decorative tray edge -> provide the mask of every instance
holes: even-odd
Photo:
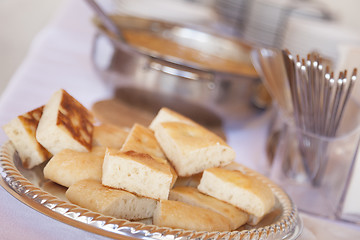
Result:
[[[262,239],[296,239],[302,233],[302,222],[298,215],[297,209],[284,191],[265,177],[251,170],[244,167],[242,170],[258,177],[269,185],[284,207],[283,211],[286,216],[272,224],[261,228],[247,230],[227,232],[201,232],[178,229],[174,229],[152,225],[148,225],[138,222],[132,222],[122,219],[118,219],[100,214],[59,199],[36,186],[23,176],[16,167],[13,160],[17,151],[9,140],[1,147],[0,154],[0,172],[1,176],[0,185],[8,192],[18,200],[41,213],[59,221],[90,232],[115,239],[196,239],[245,239],[249,240]]]

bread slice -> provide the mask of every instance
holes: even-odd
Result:
[[[149,155],[132,151],[124,152],[118,152],[107,149],[104,159],[102,177],[102,184],[114,188],[123,189],[141,196],[157,199],[167,199],[172,181],[173,176],[169,168],[165,165],[155,160]]]
[[[224,166],[235,159],[235,151],[229,146],[222,139],[206,129],[195,125],[190,125],[178,122],[164,122],[157,125],[155,129],[155,136],[160,145],[167,157],[174,167],[179,176],[183,177],[199,173],[208,168]]]
[[[233,170],[242,171],[246,171],[246,167],[245,167],[239,163],[235,162],[233,162],[223,167],[224,169]],[[263,216],[259,217],[254,216],[256,215],[250,214],[249,213],[249,218],[247,222],[247,224],[254,226],[258,224],[263,218]]]
[[[204,194],[200,192],[195,188],[189,187],[176,187],[171,190],[169,196],[169,200],[180,201],[191,205],[208,209],[218,213],[222,215],[228,219],[230,223],[231,230],[234,230],[243,225],[247,222],[248,218],[248,214],[232,205],[222,201],[210,196]]]
[[[213,211],[200,207],[193,206],[189,204],[177,201],[167,200],[162,200],[158,203],[154,213],[153,220],[153,224],[164,227],[168,227],[178,229],[192,230],[199,231],[231,231],[229,220],[222,215]]]
[[[153,119],[148,128],[154,131],[159,123],[166,122],[180,122],[204,128],[204,125],[197,122],[179,113],[165,107],[164,107],[159,110],[159,111],[157,115]],[[215,117],[215,122],[212,120],[214,120],[214,116],[213,114],[209,114],[209,112],[205,111],[205,114],[202,109],[200,112],[204,113],[202,116],[203,121],[205,125],[209,125],[210,126],[212,131],[219,135],[222,139],[226,140],[226,137],[223,131],[221,121],[218,117]],[[207,117],[211,118],[210,123],[208,118]],[[200,113],[198,112],[198,114],[202,114]]]
[[[145,153],[148,154],[153,157],[161,158],[165,159],[166,157],[155,137],[153,131],[139,124],[135,123],[131,129],[121,149],[121,151],[125,152],[128,151],[133,151],[141,153]]]
[[[87,152],[91,150],[92,145],[93,123],[93,117],[89,111],[75,99],[63,89],[61,89],[54,93],[47,104],[46,104],[36,132],[36,137],[39,143],[47,149],[53,156],[64,149],[72,149],[78,151]]]
[[[177,178],[177,174],[175,170],[167,160],[165,155],[162,150],[155,137],[153,131],[139,124],[135,123],[129,133],[124,144],[121,149],[122,152],[133,151],[135,152],[148,154],[156,160],[161,163],[166,165],[170,170],[173,176],[171,187],[173,186]]]
[[[156,130],[157,125],[163,122],[179,122],[186,123],[190,125],[198,125],[198,124],[189,118],[186,117],[176,112],[165,107],[164,107],[160,109],[158,113],[150,124],[148,128],[154,131]]]
[[[31,111],[19,116],[12,120],[7,124],[2,127],[4,131],[11,141],[15,147],[20,157],[23,167],[29,169],[42,163],[49,159],[52,155],[36,140],[36,130],[43,111],[44,106],[42,106]]]
[[[129,132],[122,128],[109,124],[102,124],[100,125],[94,126],[92,141],[92,146],[101,146],[119,149],[122,147],[129,133]]]
[[[224,168],[212,168],[204,171],[201,181],[198,187],[199,191],[231,204],[258,218],[262,218],[266,214],[272,209],[275,203],[275,197],[270,187],[254,176],[250,176],[240,171],[223,169]]]
[[[104,159],[106,147],[94,147],[91,152],[78,152],[70,149],[66,149],[53,156],[50,160],[46,165],[44,169],[44,177],[53,181],[63,186],[68,187],[78,181],[85,179],[93,179],[101,181],[102,171],[102,167]]]
[[[71,202],[80,206],[96,212],[122,219],[133,220],[143,219],[152,217],[156,206],[156,200],[148,198],[140,197],[126,191],[111,188],[104,186],[97,180],[88,179],[86,180],[82,180],[70,186],[66,192],[66,196],[69,200]]]

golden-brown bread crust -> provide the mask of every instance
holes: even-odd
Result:
[[[111,187],[126,190],[141,196],[156,199],[167,199],[171,186],[173,176],[167,164],[165,164],[156,160],[147,154],[132,151],[124,152],[107,150],[105,156],[102,169],[102,184]]]
[[[246,223],[248,219],[248,214],[232,205],[228,203],[222,201],[210,196],[204,194],[200,192],[195,188],[191,187],[174,187],[170,192],[169,196],[169,200],[181,201],[191,205],[200,207],[208,209],[216,212],[222,215],[227,218],[230,222],[231,230],[234,230]]]
[[[213,133],[206,129],[197,125],[191,125],[180,122],[162,122],[157,125],[155,129],[155,136],[160,145],[167,157],[174,167],[178,175],[182,177],[190,176],[201,172],[208,168],[224,166],[235,159],[235,152],[231,147],[227,145],[225,141]]]
[[[169,174],[171,174],[170,169],[164,164],[160,161],[156,160],[148,154],[144,153],[141,153],[133,151],[129,151],[125,152],[117,151],[113,149],[108,149],[108,151],[110,155],[120,157],[126,159],[130,159],[150,168],[156,171],[163,172]]]
[[[40,106],[42,107],[37,108],[22,115],[18,116],[18,117],[25,127],[25,128],[29,134],[29,135],[33,135],[35,138],[36,130],[36,129],[42,114],[44,106]]]
[[[44,161],[49,159],[52,155],[52,154],[47,151],[41,144],[37,142],[36,137],[36,130],[44,108],[44,106],[35,109],[22,115],[18,116],[19,120],[21,121],[28,134],[33,137],[37,144],[36,145],[36,149],[39,153],[39,154],[43,156]],[[29,168],[28,163],[28,161],[22,161],[23,165],[25,168]]]
[[[168,134],[180,144],[181,143],[182,151],[187,152],[193,151],[198,149],[216,145],[223,145],[229,147],[225,141],[210,131],[202,127],[195,125],[191,125],[179,122],[164,122],[160,124],[168,133]]]
[[[36,139],[36,131],[41,117],[43,112],[44,106],[35,109],[17,117],[2,127],[7,135],[14,145],[19,154],[22,164],[24,168],[31,168],[42,163],[47,160],[52,156]]]
[[[63,186],[68,187],[78,181],[85,179],[95,179],[100,181],[102,176],[102,166],[104,158],[106,147],[94,147],[91,152],[78,152],[70,149],[66,149],[53,156],[47,164],[44,169],[44,177],[53,181]]]
[[[212,132],[214,132],[223,139],[227,139],[223,131],[221,122],[220,118],[216,117],[212,113],[207,110],[200,109],[194,108],[196,109],[187,109],[193,112],[192,113],[193,117],[197,117],[203,124],[199,124],[199,122],[195,121],[190,118],[183,115],[177,112],[165,107],[164,107],[159,110],[157,114],[149,126],[149,130],[150,129],[154,131],[156,129],[157,125],[163,122],[180,122],[196,126],[207,129],[210,128]]]
[[[230,225],[229,220],[222,215],[210,210],[200,207],[192,206],[192,205],[181,202],[169,200],[161,200],[158,205],[154,213],[153,222],[156,225],[164,227],[170,227],[170,228],[200,231],[230,231]]]
[[[161,148],[154,135],[153,131],[139,124],[135,123],[130,131],[126,140],[124,144],[120,150],[124,152],[129,151],[133,151],[141,153],[146,153],[153,157],[161,158],[165,159],[166,157]]]
[[[268,199],[273,198],[273,193],[269,187],[265,184],[259,180],[253,177],[236,170],[229,170],[221,168],[211,168],[206,170],[206,171],[210,172],[220,178],[227,182],[234,184],[236,186],[241,186],[241,188],[251,192],[257,196],[258,196],[263,199]]]
[[[175,170],[172,166],[167,159],[155,137],[153,131],[149,129],[142,125],[135,123],[132,128],[126,139],[126,140],[121,149],[122,152],[133,151],[135,152],[148,154],[156,160],[156,161],[165,165],[169,168],[173,176],[172,185],[173,186],[177,178],[177,174]]]
[[[168,108],[164,107],[160,109],[157,115],[153,120],[149,126],[149,128],[153,130],[155,129],[157,124],[164,122],[181,122],[192,125],[199,125],[194,121],[187,117],[186,117],[183,115]]]
[[[154,211],[156,206],[156,201],[152,199],[137,196],[129,192],[123,190],[115,189],[102,185],[100,181],[89,179],[85,179],[72,184],[66,192],[66,197],[73,203],[96,212],[115,217],[133,220],[152,217]]]
[[[260,220],[263,216],[271,211],[275,203],[275,197],[273,192],[269,186],[261,180],[256,177],[237,170],[230,170],[222,168],[209,168],[204,171],[200,184],[198,186],[199,191],[229,203],[241,209],[250,214],[255,216]]]
[[[94,121],[93,115],[84,106],[68,93],[62,89],[62,97],[60,103],[56,125],[60,127],[64,130],[76,140],[90,151],[92,146],[93,123]]]

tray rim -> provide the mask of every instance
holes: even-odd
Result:
[[[286,218],[283,218],[270,225],[259,228],[247,230],[226,232],[203,232],[188,230],[167,228],[153,225],[148,225],[138,222],[133,222],[123,219],[118,219],[100,214],[59,199],[36,186],[23,176],[16,167],[13,160],[16,153],[15,148],[11,142],[7,141],[1,146],[0,153],[0,172],[1,176],[0,185],[9,193],[19,201],[34,209],[40,213],[59,221],[83,230],[114,239],[219,239],[295,239],[300,236],[303,226],[296,207],[288,195],[278,186],[262,175],[244,166],[241,170],[257,177],[266,182],[274,192],[277,197],[281,196],[280,202],[287,207],[282,210],[288,213]]]

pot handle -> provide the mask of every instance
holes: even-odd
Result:
[[[150,57],[148,63],[148,68],[159,71],[163,73],[193,81],[208,81],[212,83],[214,82],[214,74],[210,72],[206,72],[202,70],[194,69],[194,68],[170,62],[152,57]]]

